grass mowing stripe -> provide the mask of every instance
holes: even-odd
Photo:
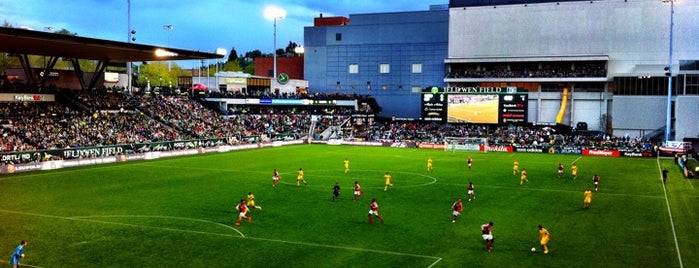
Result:
[[[22,212],[14,211],[0,210],[3,213],[9,213],[30,216],[50,218],[65,220],[81,221],[85,222],[109,224],[125,226],[145,228],[150,229],[174,231],[180,231],[184,232],[202,234],[224,236],[228,237],[232,235],[189,230],[164,227],[156,227],[143,225],[96,220],[90,218],[150,218],[173,219],[176,219],[201,222],[208,223],[224,227],[236,231],[241,237],[245,238],[244,234],[235,228],[222,224],[205,220],[180,217],[145,215],[106,215],[86,216],[68,217],[43,214]]]
[[[545,192],[553,192],[570,193],[579,194],[579,191],[567,190],[560,189],[538,188],[526,186],[510,186],[488,185],[478,185],[479,188],[507,189],[519,189],[536,191]],[[599,192],[595,194],[610,196],[630,197],[649,198],[656,198],[660,199],[664,196],[656,195],[641,195],[635,194],[613,193],[601,193]],[[448,183],[444,183],[438,182],[439,185],[452,185],[463,186],[464,190],[469,184]],[[463,191],[466,192],[466,190]]]
[[[95,223],[104,224],[108,224],[124,226],[142,228],[159,230],[185,232],[189,233],[248,239],[269,242],[291,244],[307,246],[329,248],[354,251],[368,252],[401,256],[432,259],[435,260],[428,268],[433,266],[443,259],[439,257],[408,253],[396,252],[364,248],[350,247],[303,242],[274,239],[255,237],[247,237],[241,232],[233,227],[205,220],[180,217],[145,215],[109,215],[87,216],[67,217],[43,214],[22,212],[14,211],[0,210],[1,213],[7,213],[39,217]],[[177,219],[210,223],[228,228],[237,232],[240,236],[199,231],[164,227],[158,227],[134,224],[114,222],[110,221],[94,220],[91,218],[150,218]],[[23,266],[38,267],[38,266],[23,265]]]
[[[683,265],[695,267],[699,260],[699,240],[693,223],[699,221],[697,192],[678,179],[668,181],[666,189],[678,243],[674,243],[667,220],[667,204],[660,201],[666,195],[657,188],[657,159],[594,157],[574,155],[522,153],[452,153],[435,150],[314,145],[293,146],[111,164],[95,167],[45,171],[27,174],[9,174],[0,181],[1,195],[0,210],[68,216],[99,215],[122,215],[118,218],[77,217],[69,221],[0,212],[0,252],[9,252],[20,238],[32,241],[29,263],[48,267],[227,267],[232,263],[258,267],[341,267],[349,264],[358,267],[564,267],[572,263],[576,266],[633,267],[678,267],[676,247],[680,246]],[[250,211],[255,221],[239,229],[247,237],[275,240],[274,243],[244,239],[232,231],[207,223],[174,219],[180,217],[199,219],[230,226],[236,214],[233,206],[249,192],[254,192],[257,203],[265,209]],[[554,236],[551,255],[532,254],[528,249],[538,245],[536,227],[539,223],[547,226]],[[459,221],[452,223],[450,203],[465,196],[468,181],[475,183],[477,199],[466,206]],[[493,255],[484,251],[479,226],[488,221],[495,221],[499,245]],[[590,210],[581,208],[582,193],[590,184],[592,173],[600,173],[603,181]],[[277,167],[284,176],[283,182],[295,183],[296,171],[301,167],[308,172],[309,188],[283,184],[272,187],[272,170]],[[556,178],[557,163],[574,162],[580,168],[578,180]],[[387,224],[367,224],[368,202],[376,197]],[[518,176],[512,174],[512,162],[515,158],[529,172],[531,183],[520,187]],[[394,174],[396,187],[383,192],[383,175],[387,170]],[[351,189],[357,179],[365,190],[365,195],[354,203]],[[671,178],[681,178],[680,171],[667,160],[660,159],[661,167],[669,169]],[[343,191],[336,203],[331,201],[331,188],[338,181]],[[186,233],[177,229],[227,234],[231,237]],[[424,165],[430,156],[434,161],[434,172],[427,172]],[[342,161],[347,158],[351,161],[349,174],[344,173]],[[411,255],[384,255],[383,251],[427,256],[421,259]],[[138,215],[169,215],[173,219],[147,218]],[[474,158],[473,170],[469,170],[465,162],[468,155]],[[130,224],[134,227],[119,226],[114,223]],[[150,227],[168,228],[160,231]]]
[[[683,268],[683,263],[680,249],[674,222],[672,213],[669,198],[668,200],[667,190],[665,184],[666,183],[662,183],[668,215],[671,226],[671,228],[675,245],[675,246],[680,268]],[[659,173],[662,177],[662,169],[660,165],[660,161],[659,158],[656,158]]]

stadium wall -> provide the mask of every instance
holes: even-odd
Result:
[[[309,92],[317,92],[372,95],[383,109],[381,115],[389,117],[420,118],[421,89],[430,86],[444,86],[443,78],[445,74],[443,61],[447,54],[449,10],[431,10],[426,11],[350,15],[349,25],[305,27],[304,32],[305,60],[304,71],[305,77],[309,82]],[[380,64],[387,64],[391,67],[388,73],[380,73],[379,68]],[[349,64],[357,64],[358,73],[349,73]],[[414,72],[412,64],[421,64],[421,72]]]
[[[676,140],[680,140],[684,138],[699,138],[699,96],[685,96],[676,96],[675,107],[676,112],[675,121],[675,137],[680,137]]]
[[[642,136],[664,126],[666,118],[665,112],[667,105],[667,97],[663,96],[613,96],[612,123],[614,127],[614,131],[613,135],[618,136],[626,136],[635,137]]]
[[[670,5],[661,1],[633,0],[608,0],[604,1],[557,2],[525,5],[512,5],[450,8],[449,58],[475,58],[603,55],[609,56],[609,76],[633,73],[637,65],[651,65],[666,66],[668,61],[669,23]],[[699,3],[692,1],[684,1],[675,5],[675,56],[674,71],[677,67],[676,62],[682,59],[696,59],[699,54],[699,46],[695,45],[694,37],[699,36],[699,19],[696,15]],[[655,73],[661,75],[665,72],[660,68]]]

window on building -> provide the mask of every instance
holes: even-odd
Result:
[[[694,71],[699,70],[699,60],[680,60],[680,71]]]
[[[336,41],[341,41],[342,39],[342,34],[340,33],[336,33],[335,37]]]
[[[422,73],[422,64],[420,63],[414,63],[412,64],[412,68],[411,72],[414,73]]]
[[[390,72],[390,64],[386,63],[381,63],[379,67],[379,72],[383,74],[391,73]]]
[[[350,64],[349,67],[349,73],[351,74],[355,74],[359,73],[359,68],[358,64]]]

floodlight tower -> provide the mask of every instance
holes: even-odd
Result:
[[[269,20],[273,20],[274,33],[273,64],[273,76],[276,80],[277,76],[277,61],[276,48],[277,50],[276,43],[276,35],[277,37],[276,30],[277,20],[283,19],[286,15],[286,10],[283,9],[276,6],[267,6],[264,10],[264,16]]]

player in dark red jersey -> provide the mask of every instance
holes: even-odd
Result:
[[[277,169],[275,168],[273,172],[273,187],[276,187],[277,183],[281,180],[281,177]]]
[[[561,178],[564,174],[564,168],[562,164],[563,163],[559,163],[558,168],[558,178]]]
[[[252,217],[246,215],[249,209],[246,204],[244,199],[241,199],[239,204],[238,204],[236,208],[239,213],[238,219],[235,223],[236,226],[240,226],[243,218],[248,220],[248,222],[252,222]]]
[[[475,195],[474,188],[475,188],[472,182],[469,182],[469,184],[467,190],[468,199],[469,203],[472,199],[475,199]]]
[[[359,185],[358,181],[355,181],[354,186],[354,200],[355,202],[358,201],[359,197],[363,194],[361,190],[361,186]]]
[[[458,198],[452,205],[453,212],[452,215],[453,218],[452,223],[455,223],[457,220],[459,215],[461,214],[463,206],[462,205],[462,199],[460,198]]]
[[[482,236],[485,242],[487,250],[490,252],[492,251],[493,247],[494,240],[492,232],[493,228],[493,223],[491,220],[491,222],[481,225]]]
[[[375,198],[373,198],[370,204],[370,209],[368,213],[368,216],[369,224],[372,224],[374,220],[374,219],[372,216],[372,215],[379,219],[383,224],[384,220],[383,217],[379,215],[378,208],[379,206]]]

